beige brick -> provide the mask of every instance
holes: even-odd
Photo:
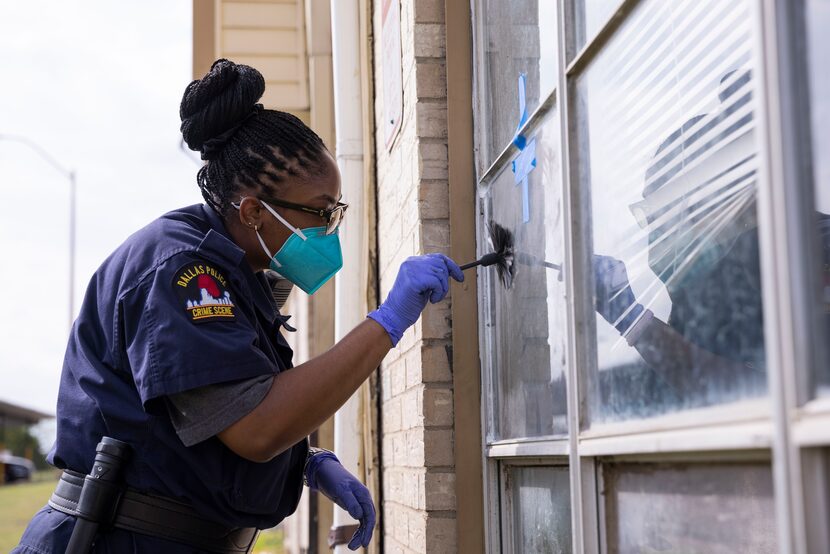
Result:
[[[391,397],[391,382],[389,372],[382,368],[381,373],[381,400],[384,402],[388,401]]]
[[[402,432],[396,432],[391,434],[392,464],[397,467],[405,467],[407,454],[406,449],[406,437],[405,433],[401,431]]]
[[[416,74],[416,88],[415,92],[418,98],[446,98],[446,93],[447,89],[446,80],[445,65],[441,63],[427,62],[418,61],[416,64],[415,70]]]
[[[428,102],[418,102],[415,113],[416,121],[416,131],[419,138],[433,138],[446,140],[448,135],[447,124],[447,109],[445,101],[432,101]]]
[[[451,426],[453,423],[453,399],[451,390],[443,388],[428,388],[423,391],[423,400],[424,424],[427,426]]]
[[[385,495],[386,499],[398,499],[402,497],[404,488],[403,475],[400,471],[401,470],[391,469],[385,473],[384,484],[388,491],[389,492]]]
[[[415,511],[409,513],[408,522],[408,528],[409,534],[407,546],[417,552],[426,552],[426,537],[427,517],[422,513]]]
[[[457,549],[457,523],[455,518],[441,518],[432,516],[427,519],[426,526],[426,539],[425,552],[432,554],[454,554]]]
[[[402,509],[397,509],[393,511],[391,522],[394,524],[393,532],[394,538],[406,546],[409,538],[408,525],[408,515],[406,510]]]
[[[409,467],[424,467],[425,463],[425,433],[424,429],[419,427],[405,432],[406,442],[406,450],[407,456],[405,465]]]
[[[427,473],[424,480],[425,486],[425,505],[427,510],[456,510],[455,473],[441,473]]]
[[[407,389],[414,387],[422,383],[422,377],[420,355],[420,349],[416,348],[415,347],[407,357],[406,364],[406,381]]]
[[[446,300],[437,304],[429,304],[423,312],[421,320],[421,329],[422,337],[426,339],[447,339],[451,337],[451,307],[449,301]]]
[[[424,23],[414,25],[414,44],[413,49],[415,58],[437,58],[442,59],[446,56],[445,28],[444,24]]]
[[[401,399],[396,396],[391,398],[382,404],[383,431],[386,433],[400,431],[402,428]]]
[[[420,177],[423,179],[436,180],[447,180],[448,176],[448,169],[447,146],[445,143],[420,142],[419,148]]]
[[[406,367],[403,359],[398,359],[387,367],[390,374],[392,394],[394,396],[398,396],[406,390]]]
[[[392,436],[390,431],[384,430],[384,431],[381,443],[382,449],[382,459],[381,461],[384,468],[390,468],[394,466],[393,445]],[[388,494],[387,487],[390,483],[388,479],[384,481],[384,493]]]
[[[440,219],[445,221],[449,216],[449,209],[448,186],[447,181],[427,181],[421,183],[419,190],[419,210],[421,219],[426,220]]]
[[[408,554],[407,550],[400,543],[395,540],[393,534],[384,534],[384,546],[386,551],[390,554]],[[391,521],[388,518],[387,521]]]
[[[406,199],[399,207],[396,215],[401,225],[401,236],[404,236],[410,232],[415,227],[419,220],[419,204],[417,200],[418,196],[417,190],[412,190]]]
[[[404,332],[400,341],[397,347],[403,352],[404,352],[412,348],[416,345],[416,326],[412,326]]]
[[[416,427],[423,426],[423,409],[421,404],[422,400],[422,387],[416,387],[406,391],[401,397],[402,425],[402,429],[411,429]]]
[[[443,382],[452,382],[452,374],[450,368],[449,354],[447,348],[448,345],[430,345],[424,347],[421,353],[421,367],[422,379],[424,383]]]
[[[441,467],[454,465],[454,454],[453,431],[450,429],[425,429],[423,433],[423,462],[426,467]]]
[[[423,246],[425,252],[435,252],[448,253],[449,247],[449,228],[447,220],[424,220],[421,226]]]
[[[402,503],[407,506],[413,509],[418,509],[422,501],[422,492],[424,489],[424,472],[420,469],[407,469],[403,471],[403,490]]]
[[[414,2],[414,19],[416,23],[443,23],[445,19],[445,15],[444,0],[418,0]]]

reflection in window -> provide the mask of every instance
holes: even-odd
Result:
[[[830,0],[806,0],[805,5],[805,20],[807,25],[808,67],[810,94],[810,107],[812,124],[812,161],[817,213],[816,218],[820,264],[820,280],[822,297],[817,304],[821,307],[817,323],[821,327],[816,336],[825,338],[824,343],[830,338],[830,158],[827,154],[830,148],[830,76],[825,65],[830,53],[830,38],[827,33],[830,23]],[[825,357],[816,367],[815,383],[818,394],[830,394],[830,353],[825,352]]]
[[[701,554],[766,553],[777,552],[775,533],[776,526],[771,471],[766,465],[656,465],[614,464],[605,466],[604,479],[608,552],[614,554],[638,554],[644,552],[679,552]]]
[[[480,141],[479,168],[483,171],[511,141],[520,120],[518,85],[519,75],[526,74],[526,109],[529,114],[544,100],[554,87],[557,80],[557,45],[556,2],[548,0],[479,0],[477,21],[479,26],[476,38],[480,59],[480,93],[475,96],[483,99],[484,105],[478,120]]]
[[[756,173],[759,166],[753,91],[756,85],[752,67],[752,21],[745,0],[683,0],[671,3],[654,0],[643,2],[577,84],[580,135],[588,150],[582,151],[581,180],[590,190],[593,249],[589,274],[594,276],[598,368],[592,379],[590,401],[591,420],[598,422],[642,417],[762,395],[766,386],[756,208]]]
[[[479,253],[489,252],[487,224],[494,222],[506,228],[513,236],[516,253],[512,284],[509,289],[501,284],[492,268],[479,270],[485,328],[482,345],[482,354],[492,387],[488,394],[492,422],[488,427],[488,439],[550,436],[567,432],[565,377],[566,313],[565,290],[560,271],[544,266],[545,260],[560,265],[563,257],[562,212],[557,120],[554,112],[542,125],[535,137],[530,137],[527,146],[520,156],[535,148],[536,167],[530,167],[526,190],[509,164],[483,191],[479,232]],[[523,206],[525,190],[527,191],[528,221],[524,221]]]
[[[570,487],[568,471],[566,467],[552,467],[514,466],[507,469],[508,493],[510,497],[512,517],[513,546],[508,552],[523,553],[568,554],[572,552],[570,501]]]

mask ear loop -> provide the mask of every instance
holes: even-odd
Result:
[[[306,236],[302,231],[302,230],[293,226],[266,203],[262,201],[262,205],[277,219],[284,225],[288,228],[295,234],[300,237],[303,241],[308,240]]]
[[[300,229],[293,226],[266,203],[261,201],[259,202],[278,220],[295,234],[300,237],[303,241],[307,240],[306,236]],[[254,229],[257,238],[261,246],[271,260],[278,268],[283,266],[275,258],[259,233],[258,227]],[[240,199],[239,203],[230,203],[235,208],[240,210],[241,202],[247,197]]]
[[[263,249],[269,257],[272,263],[274,263],[278,268],[282,266],[274,257],[262,238],[258,231],[258,227],[254,229],[257,238]]]

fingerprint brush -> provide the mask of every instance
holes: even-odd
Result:
[[[460,266],[461,270],[465,270],[479,265],[484,267],[495,265],[500,281],[505,288],[511,288],[513,277],[513,267],[514,255],[513,248],[514,242],[512,232],[496,223],[492,222],[487,226],[489,234],[489,241],[493,251],[484,255],[477,260]]]

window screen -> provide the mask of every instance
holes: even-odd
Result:
[[[668,412],[723,403],[764,394],[766,385],[761,285],[756,210],[756,175],[759,165],[755,111],[756,78],[753,63],[752,17],[744,0],[683,0],[671,2],[643,1],[576,84],[580,169],[586,216],[592,223],[586,272],[593,280],[597,362],[591,378],[589,409],[592,422],[648,417]]]

